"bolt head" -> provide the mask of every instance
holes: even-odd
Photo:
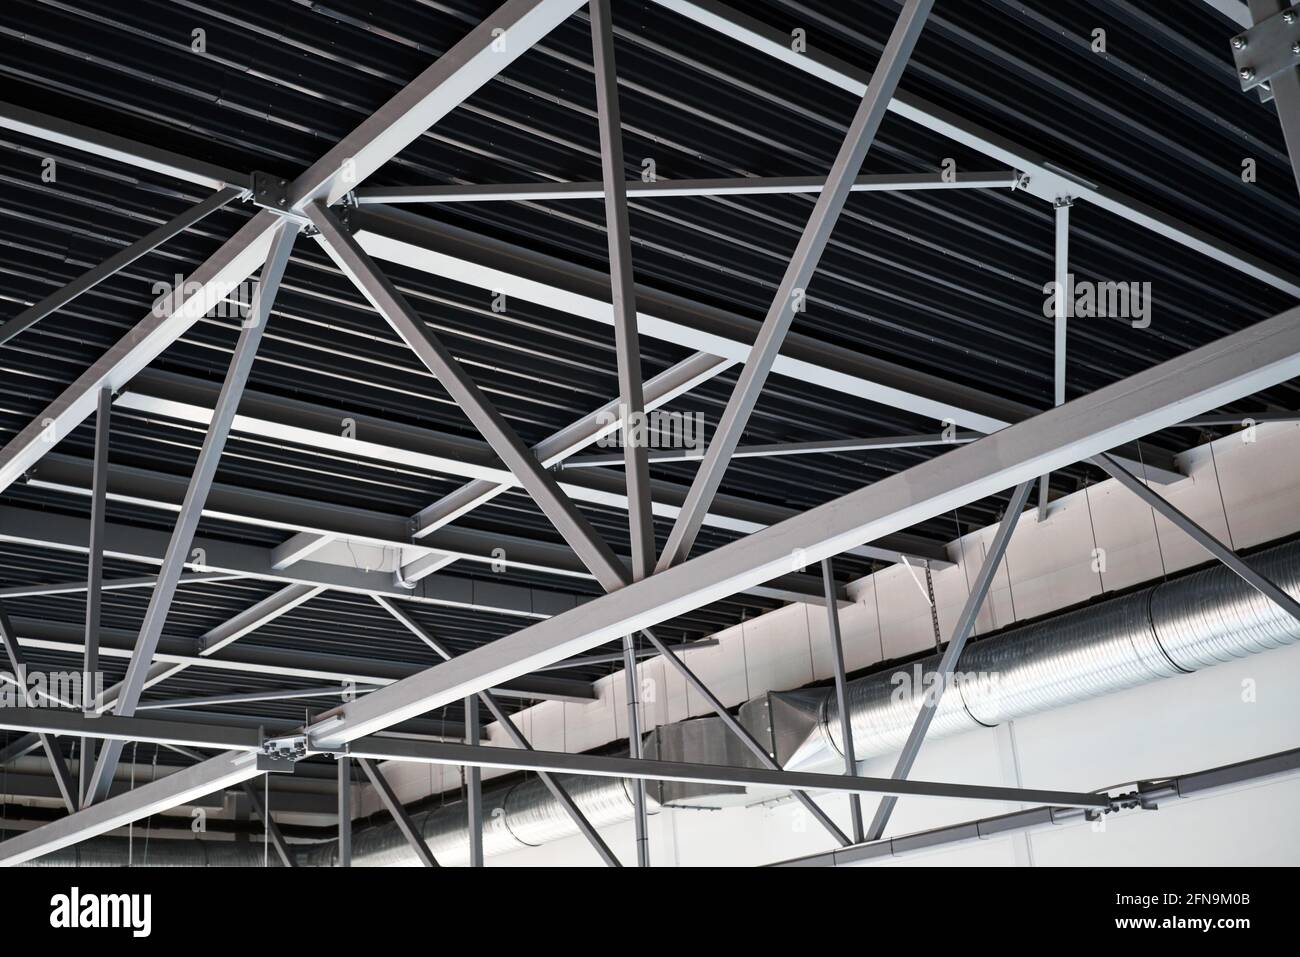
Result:
[[[1295,12],[1288,10],[1282,14],[1282,21],[1287,24],[1292,24],[1296,22],[1297,16]]]
[[[1240,70],[1239,75],[1242,80],[1247,81],[1251,80],[1255,75],[1255,71],[1251,68],[1247,67]]]
[[[1290,51],[1293,56],[1300,56],[1300,42],[1296,42],[1291,45]]]
[[[1241,50],[1247,48],[1247,41],[1245,37],[1239,36],[1232,39],[1231,44],[1234,49]]]

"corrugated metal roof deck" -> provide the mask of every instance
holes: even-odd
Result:
[[[1298,224],[1294,185],[1273,110],[1238,92],[1226,46],[1233,27],[1196,2],[1173,14],[1160,2],[939,2],[901,85],[1050,157],[1063,168],[1125,192],[1293,273],[1300,258],[1283,237]],[[360,12],[343,3],[11,0],[0,11],[0,68],[6,100],[243,171],[297,174],[492,10],[494,3],[371,2]],[[1052,262],[1050,207],[1018,191],[854,194],[837,227],[796,332],[1041,408],[1051,403],[1052,330],[1041,309]],[[819,174],[828,168],[854,106],[853,97],[650,3],[614,2],[628,175],[652,157],[660,177]],[[599,179],[588,26],[582,10],[377,174],[372,185]],[[201,197],[200,189],[5,132],[0,153],[0,296],[15,313]],[[472,438],[472,427],[312,242],[298,243],[249,388]],[[1077,203],[1072,212],[1071,261],[1080,276],[1153,282],[1153,325],[1144,331],[1097,319],[1070,325],[1069,395],[1088,391],[1245,326],[1290,304],[1287,295],[1110,215]],[[402,268],[385,266],[528,442],[534,442],[617,393],[610,329],[517,300],[497,315],[482,291]],[[637,280],[752,318],[761,318],[812,203],[807,195],[631,201]],[[0,441],[9,438],[144,314],[153,283],[189,271],[250,215],[237,204],[151,254],[0,350]],[[461,483],[396,465],[232,436],[218,481],[407,516]],[[795,441],[936,430],[936,423],[775,376],[764,391],[745,442]],[[419,213],[594,268],[606,268],[601,204],[572,201],[423,207]],[[734,462],[722,491],[802,510],[937,453],[915,449]],[[361,598],[330,594],[313,600],[244,641],[419,661],[421,649]],[[813,47],[869,69],[898,10],[895,2],[748,3],[744,13],[782,31],[803,27]],[[201,437],[191,426],[122,412],[115,417],[113,461],[185,476]],[[948,156],[964,171],[998,168],[966,148],[890,115],[867,160],[866,172],[932,171]],[[268,582],[185,585],[167,631],[194,636],[274,589]],[[230,321],[203,320],[154,367],[219,381],[235,337]],[[528,496],[512,492],[461,521],[465,527],[560,541]],[[79,578],[85,565],[77,555],[8,547],[0,551],[3,585]],[[421,619],[464,646],[500,636],[517,624],[506,616],[420,607]],[[670,623],[669,637],[702,635],[772,603],[743,595]],[[735,375],[724,374],[670,406],[717,420]],[[76,622],[81,596],[13,601],[13,614]],[[84,515],[78,497],[15,486],[6,501]],[[108,595],[106,625],[136,628],[147,592]],[[202,534],[273,545],[285,536],[272,530],[205,520]],[[678,344],[641,340],[647,378],[688,355]],[[188,696],[234,680],[193,669],[157,691]],[[582,505],[617,550],[627,550],[624,514]],[[591,582],[511,571],[504,580],[593,595]],[[169,513],[116,505],[112,515],[140,527],[168,528]],[[961,509],[957,528],[989,523],[1001,501]],[[1297,406],[1291,384],[1241,406]],[[695,466],[663,462],[654,476],[687,485]],[[939,543],[955,534],[949,515],[915,530]],[[88,425],[62,444],[60,453],[89,454]],[[41,182],[40,159],[58,157],[58,183]],[[1258,161],[1258,182],[1241,182],[1242,158]],[[1174,450],[1189,440],[1185,431],[1153,438]],[[1055,479],[1063,491],[1088,474],[1076,468]],[[206,55],[190,50],[193,29],[206,30]],[[1106,30],[1106,53],[1088,48],[1095,28]],[[289,702],[246,713],[302,713]],[[708,528],[702,548],[734,537]],[[463,562],[446,574],[485,575]]]

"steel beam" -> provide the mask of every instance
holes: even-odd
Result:
[[[655,569],[661,571],[688,558],[711,502],[718,489],[796,314],[803,311],[807,289],[849,194],[850,186],[869,150],[933,4],[933,0],[906,0],[874,73],[808,221],[709,445],[679,516],[673,526]]]
[[[163,637],[155,656],[156,675],[151,668],[151,680],[155,682],[181,666],[235,674],[240,673],[362,685],[387,685],[417,672],[421,669],[410,664],[378,660],[373,657],[353,657],[251,647],[229,650],[220,657],[203,658],[191,653],[191,640]],[[587,681],[538,675],[521,677],[493,689],[499,697],[531,701],[552,700],[583,704],[596,700],[595,688]],[[19,618],[14,620],[18,645],[79,656],[84,650],[79,627],[63,623]],[[137,633],[106,628],[101,631],[101,656],[130,659]],[[120,686],[105,690],[103,697],[106,706],[116,700]]]
[[[644,633],[647,639],[660,654],[705,700],[714,713],[767,770],[780,770],[780,766],[773,756],[738,720],[676,653],[656,637],[652,631],[646,629]],[[796,789],[791,794],[815,820],[843,847],[852,843],[848,837],[812,799],[809,794]]]
[[[420,540],[517,486],[511,474],[509,483],[478,479],[472,480],[424,509],[414,517],[416,525],[415,539]],[[545,438],[531,450],[543,465],[550,468],[592,442],[612,433],[618,428],[618,398]],[[648,381],[645,387],[646,409],[654,408],[672,400],[731,366],[730,361],[697,353]],[[335,540],[335,536],[303,532],[295,535],[273,550],[273,567],[282,569],[307,558],[315,551]],[[457,561],[458,555],[443,553],[429,553],[402,566],[400,574],[404,582],[413,583]]]
[[[835,687],[838,710],[841,717],[841,740],[845,762],[846,774],[856,775],[857,768],[851,723],[843,718],[851,713],[848,705],[847,682],[843,644],[838,608],[834,597],[837,591],[834,579],[832,558],[822,560],[822,567],[828,619],[828,633],[832,648],[832,662],[835,669]],[[851,795],[850,800],[851,824],[854,844],[864,841],[864,833],[861,800],[858,795]]]
[[[119,795],[113,796],[63,818],[0,843],[0,867],[17,865],[102,834],[213,792],[238,785],[259,775],[254,754],[248,752],[230,751]]]
[[[1208,5],[1226,17],[1245,27],[1250,27],[1254,22],[1250,11],[1245,0],[1204,0]]]
[[[33,326],[42,319],[65,306],[78,297],[200,221],[213,212],[226,206],[244,192],[240,188],[226,187],[152,231],[142,238],[111,256],[103,262],[0,326],[0,346]]]
[[[227,576],[288,584],[296,583],[361,595],[379,594],[434,605],[478,610],[530,619],[542,618],[574,606],[579,599],[574,593],[450,576],[438,576],[421,580],[408,589],[395,584],[391,575],[332,564],[305,562],[279,572],[271,567],[271,549],[218,539],[196,538],[193,545],[203,550],[204,562],[192,561],[190,567]],[[0,506],[0,540],[71,552],[86,552],[88,522],[84,519],[12,506]],[[168,534],[151,529],[108,523],[106,530],[108,556],[146,564],[159,565],[167,545]],[[478,535],[456,540],[480,554]],[[553,547],[541,553],[550,561]],[[550,563],[540,570],[553,571]]]
[[[573,549],[601,582],[625,580],[625,567],[541,464],[428,326],[413,309],[327,208],[314,204],[307,208],[307,216],[318,231],[316,238],[323,249],[443,386]]]
[[[231,187],[247,188],[250,182],[247,175],[204,162],[197,161],[170,151],[93,129],[52,116],[7,103],[0,103],[0,127],[52,143],[91,153],[99,158],[114,161],[215,190]]]
[[[883,779],[537,751],[416,741],[404,738],[377,737],[354,744],[340,762],[351,757],[485,768],[499,768],[787,790],[792,789],[1037,804],[1102,809],[1111,807],[1111,799],[1104,794]],[[41,725],[112,740],[124,739],[203,747],[218,739],[234,741],[235,749],[118,796],[111,797],[60,820],[0,843],[0,866],[16,865],[224,788],[236,786],[259,775],[255,753],[262,751],[261,734],[226,728],[111,717],[86,719],[79,714],[41,708],[25,722],[14,709],[0,712],[0,727]],[[350,862],[350,803],[340,803],[340,860]],[[350,790],[350,780],[340,772],[341,791]],[[309,751],[332,752],[309,740]]]
[[[76,811],[80,803],[78,783],[71,773],[56,737],[46,732],[38,732],[38,739],[45,752],[53,775],[67,810],[71,813]],[[6,612],[0,607],[0,638],[13,671],[15,682],[19,688],[19,698],[26,705],[27,695],[26,677],[27,673],[26,664],[17,639],[17,635]],[[75,707],[80,702],[67,702]]]
[[[581,6],[585,0],[509,0],[494,11],[395,96],[363,122],[294,182],[290,191],[290,207],[301,213],[313,202],[320,201],[327,206],[339,200],[502,71]]]
[[[943,695],[955,672],[960,658],[1019,519],[1033,488],[1032,482],[1025,482],[1016,488],[957,620],[953,633],[936,669],[933,685],[923,692],[918,713],[896,763],[892,776],[896,779],[906,778],[910,774]],[[868,840],[878,840],[882,837],[896,803],[896,797],[885,797],[880,802],[866,835]],[[851,734],[845,706],[841,704],[840,717],[843,738],[846,742]]]
[[[556,182],[547,183],[397,187],[365,187],[355,193],[359,205],[512,201],[525,202],[604,199],[606,192],[604,182]],[[626,197],[637,199],[820,193],[826,179],[813,176],[788,177],[754,177],[643,181],[625,180]],[[938,173],[894,174],[873,174],[858,176],[849,189],[853,192],[1015,188],[1020,177],[1015,171],[959,173],[950,178]]]
[[[106,388],[117,392],[208,312],[238,284],[249,278],[267,256],[279,217],[263,210],[187,277],[183,297],[179,291],[174,308],[152,311],[69,386],[50,405],[0,450],[0,493],[9,487],[95,410],[99,393]]]
[[[1036,478],[1046,471],[1081,461],[1202,412],[1256,393],[1300,374],[1300,311],[1299,307],[947,453],[695,559],[498,640],[345,706],[327,729],[315,729],[321,739],[341,743],[370,734],[403,719],[435,709],[502,680],[524,674],[699,607],[780,574],[796,564],[805,565]]]
[[[964,842],[995,839],[1013,834],[1083,822],[1087,816],[1080,809],[1039,807],[943,827],[780,862],[772,866],[808,867],[845,865],[873,859],[886,859]],[[1141,782],[1130,803],[1121,806],[1121,811],[1127,807],[1153,809],[1166,806],[1165,802],[1205,795],[1224,788],[1236,788],[1245,783],[1295,774],[1300,768],[1300,748],[1209,770],[1191,773],[1164,780]]]
[[[604,777],[615,777],[786,790],[793,789],[839,793],[882,794],[906,797],[932,797],[974,801],[1017,802],[1090,808],[1108,808],[1111,802],[1108,795],[1062,791],[888,779],[690,763],[501,748],[412,741],[395,738],[370,738],[353,744],[350,750],[353,757],[422,763],[555,772]]]
[[[1095,464],[1185,533],[1210,554],[1262,595],[1272,601],[1300,622],[1300,603],[1279,586],[1254,570],[1231,549],[1149,487],[1109,456],[1101,454],[1093,460]]]
[[[324,588],[296,584],[288,586],[206,633],[197,640],[199,659],[209,657],[235,641],[270,622],[324,591]],[[152,687],[192,666],[189,662],[157,663],[150,666],[141,691]],[[126,685],[125,680],[104,693],[101,707],[115,707]]]
[[[198,639],[200,656],[213,655],[228,645],[298,607],[325,591],[324,587],[297,584],[287,586],[259,602],[220,625],[208,631]]]
[[[351,211],[350,220],[359,245],[371,256],[482,289],[495,290],[597,323],[613,325],[608,275],[390,207],[374,206]],[[988,434],[1037,413],[1034,408],[795,333],[789,333],[771,371],[798,381],[802,387],[823,388]],[[740,362],[747,360],[761,324],[739,315],[638,285],[638,334]],[[1185,476],[1169,468],[1162,477],[1168,484],[1182,480]],[[1133,452],[1116,450],[1132,458]],[[1151,462],[1149,451],[1142,457]]]
[[[889,104],[890,111],[1027,175],[1020,188],[1049,202],[1064,194],[1119,216],[1293,296],[1300,297],[1300,279],[1267,262],[1118,191],[1071,174],[1034,151],[910,92],[898,91]],[[792,50],[789,33],[766,25],[715,0],[653,0],[660,5],[796,69],[823,80],[855,96],[864,96],[871,78],[868,73],[818,49]],[[978,429],[974,423],[962,423]]]
[[[603,654],[587,655],[550,665],[538,670],[541,672],[602,664],[622,663],[625,659],[622,651]],[[720,643],[716,638],[697,640],[675,645],[668,646],[672,651],[684,653],[710,647],[717,647]],[[656,656],[658,651],[647,648],[637,649],[638,660]]]
[[[874,438],[833,440],[745,445],[738,446],[732,455],[732,459],[789,456],[871,450],[880,450],[957,445],[966,444],[979,438],[980,432],[960,431],[948,439],[941,434],[929,435],[903,435]],[[622,457],[614,454],[594,454],[574,457],[561,464],[560,469],[582,468],[617,465],[622,462]],[[704,458],[704,449],[663,449],[650,451],[648,457],[650,463],[677,461],[697,461]]]
[[[337,435],[338,410],[271,397],[245,396],[245,414],[235,417],[234,431],[299,446],[477,479],[415,516],[420,541],[410,542],[406,522],[389,514],[379,521],[373,512],[309,502],[291,496],[244,492],[232,486],[215,485],[209,501],[214,516],[236,521],[256,520],[271,527],[294,528],[342,538],[372,537],[377,544],[391,545],[404,535],[407,548],[453,552],[433,534],[472,507],[519,484],[486,443],[421,429],[387,426],[381,420],[358,420],[358,431],[370,437],[366,442]],[[147,374],[116,402],[117,407],[202,425],[211,422],[212,387],[177,383],[177,377]],[[758,503],[734,496],[719,495],[705,518],[707,526],[748,533],[796,514],[792,509]],[[559,480],[561,490],[572,499],[621,510],[628,508],[624,477],[611,471],[589,471]],[[903,554],[941,567],[947,564],[942,547],[914,536],[900,535],[853,551],[861,557],[897,563]],[[66,456],[48,456],[29,481],[74,491],[88,487],[85,468]],[[678,515],[687,490],[674,482],[651,481],[655,516],[673,518]],[[156,490],[174,487],[177,480],[139,468],[113,470],[124,477],[122,494],[129,494],[143,483]],[[291,568],[293,554],[310,543],[291,538],[274,557],[274,563]],[[394,531],[384,535],[375,534],[374,526],[385,525]],[[541,455],[533,451],[544,466],[560,460]],[[1150,469],[1150,475],[1183,478],[1179,473],[1161,473]],[[336,523],[349,515],[358,518],[351,526]],[[609,414],[615,416],[607,431],[615,430],[616,402]],[[601,417],[609,405],[581,421]]]
[[[603,861],[609,866],[621,866],[619,861],[583,814],[576,803],[559,782],[550,774],[541,771],[538,777],[566,812]],[[374,600],[443,660],[450,660],[453,656],[449,648],[410,616],[395,602],[376,596]],[[477,698],[489,711],[516,747],[528,750],[533,748],[510,717],[500,706],[491,691],[478,692]],[[571,667],[578,662],[570,662]]]
[[[431,852],[419,829],[412,820],[378,766],[370,759],[360,758],[358,763],[411,848],[425,867],[440,867],[439,863]],[[340,767],[345,759],[340,759]]]
[[[136,713],[152,710],[172,710],[192,708],[206,708],[234,704],[340,696],[365,693],[380,686],[356,687],[341,685],[337,686],[297,689],[284,688],[253,692],[215,695],[200,697],[163,699],[155,701],[143,701],[136,707]]]
[[[192,541],[227,438],[263,334],[299,228],[286,220],[277,227],[248,318],[243,325],[209,430],[205,436],[158,577],[115,708],[117,714],[130,717],[138,703],[180,578],[189,557]],[[86,795],[89,804],[107,795],[121,751],[121,743],[109,743],[99,757]]]
[[[85,593],[89,591],[87,581],[16,586],[0,590],[0,600],[12,598],[37,597]],[[128,578],[101,580],[100,587],[101,592],[147,588],[152,588],[156,583],[156,576],[140,576]],[[214,583],[235,580],[243,576],[229,574],[207,573],[190,573],[181,576],[180,584]]]
[[[293,209],[301,211],[310,200],[338,200],[482,86],[582,4],[582,0],[509,0],[327,153],[288,187]],[[187,287],[198,290],[174,308],[159,315],[151,312],[0,451],[0,493],[8,487],[91,413],[97,392],[106,386],[118,390],[181,336],[236,284],[248,279],[266,258],[282,218],[263,210],[187,278]],[[13,107],[4,107],[2,123],[10,128],[92,150],[120,161],[148,166],[182,178],[197,165],[171,154],[148,148]],[[206,166],[204,184],[216,189],[228,185],[228,172]]]

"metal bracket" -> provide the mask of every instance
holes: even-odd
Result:
[[[293,735],[285,737],[269,739],[262,742],[262,751],[256,755],[256,766],[259,771],[274,773],[292,773],[297,762],[307,756],[307,739],[305,735]]]
[[[1297,5],[1268,18],[1231,39],[1230,44],[1242,91],[1247,92],[1260,87],[1262,100],[1271,99],[1271,92],[1265,97],[1267,81],[1285,70],[1300,67],[1300,11]]]
[[[270,174],[256,171],[251,174],[252,188],[252,200],[255,205],[273,211],[283,212],[289,210],[288,185],[288,180]]]

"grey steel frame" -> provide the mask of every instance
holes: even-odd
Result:
[[[611,626],[625,635],[646,628],[662,615],[645,604],[676,589],[678,608],[706,601],[709,595],[768,573],[774,562],[773,549],[794,534],[814,542],[808,557],[829,558],[832,548],[858,539],[865,532],[901,522],[900,515],[868,515],[847,529],[824,507],[752,536],[748,556],[731,546],[631,585],[625,568],[591,530],[523,447],[468,380],[459,383],[443,349],[367,259],[353,239],[338,230],[327,206],[348,192],[344,170],[357,169],[362,179],[439,117],[577,7],[574,2],[510,0],[493,19],[519,39],[510,58],[485,57],[489,27],[486,22],[293,184],[293,214],[307,216],[322,233],[321,243],[426,362],[458,386],[454,394],[609,591],[626,587],[617,598],[630,606],[616,612],[608,599],[600,599],[496,643],[380,691],[307,729],[314,746],[330,749],[398,720],[413,707],[427,706],[460,688],[476,695],[489,680],[506,676],[520,665],[500,662],[527,636],[535,648],[529,664],[542,666],[568,650],[601,643]],[[969,446],[957,466],[973,479],[958,495],[978,496],[979,486],[1012,478],[1021,483],[1015,494],[1023,507],[1035,465],[1055,466],[1103,454],[1110,439],[1125,441],[1174,422],[1175,411],[1211,409],[1296,373],[1300,346],[1286,326],[1295,324],[1294,310],[1255,327],[1258,343],[1244,343],[1240,333],[1179,360],[1125,382],[1141,381],[1154,401],[1151,407],[1123,422],[1114,421],[1115,409],[1100,409],[1085,429],[1070,429],[1066,420],[1050,413]],[[1089,200],[1284,290],[1300,291],[1294,279],[1111,191],[1079,183],[968,124],[961,123],[913,97],[892,94],[901,65],[929,6],[927,0],[909,3],[875,77],[865,84],[824,55],[807,56],[799,65],[864,96],[864,111],[876,115],[854,125],[859,134],[875,124],[886,106],[951,135],[958,134],[996,158],[1031,172],[1034,195],[1061,194],[1062,183]],[[89,412],[88,397],[122,384],[197,318],[210,287],[249,274],[264,257],[272,274],[274,261],[287,259],[286,224],[273,214],[259,214],[195,273],[202,292],[165,317],[143,321],[140,330],[77,381],[53,407],[55,435],[60,437]],[[188,795],[245,782],[258,773],[246,758],[232,752],[71,815],[66,819],[0,845],[0,862],[15,862],[109,829],[150,810],[172,805]],[[636,778],[661,776],[671,780],[705,780],[694,771],[642,759],[608,759],[598,768],[590,757],[518,751],[499,758],[476,746],[394,744],[365,737],[373,757],[469,765],[571,769]],[[756,785],[821,787],[858,793],[921,794],[914,782],[865,783],[860,778],[712,768],[710,781]],[[839,204],[853,184],[838,161],[786,278],[792,292],[802,270],[810,274]],[[127,715],[136,706],[154,650],[145,639],[151,620],[163,618],[184,562],[168,559],[155,587],[155,598],[126,682]],[[784,58],[767,30],[713,2],[656,0],[710,26],[729,25],[744,42]],[[35,125],[27,112],[0,106],[0,123],[79,146],[109,140],[56,121]],[[0,453],[0,489],[42,455],[31,425]],[[756,348],[741,382],[765,377],[788,322],[780,295],[763,329],[774,346]],[[683,529],[660,559],[664,567],[688,553],[705,492],[688,502],[674,530]],[[193,180],[193,166],[161,151],[142,151],[119,139],[113,147],[121,155]],[[104,760],[125,737],[114,737],[104,725],[93,735],[82,718],[78,733],[109,740],[91,788],[96,792],[117,759]],[[929,479],[935,483],[925,497],[903,509],[908,515],[935,508],[944,500],[954,500],[949,481]],[[731,415],[735,436],[704,463],[711,476],[733,452],[746,414]],[[950,785],[937,787],[949,796],[1007,795],[1009,790]],[[223,442],[230,423],[222,427],[220,403],[203,452]],[[869,147],[870,134],[849,138],[841,160]],[[197,521],[201,503],[184,507],[176,529]],[[738,388],[732,399],[738,408],[753,401],[758,388]],[[201,456],[190,492],[201,491],[207,454]],[[132,723],[130,739],[143,740],[138,718],[96,719]],[[1102,807],[1107,802],[1098,796],[1072,796],[1086,807]],[[1062,413],[1099,404],[1090,396],[1062,408]],[[672,661],[677,657],[648,633],[650,641]],[[930,471],[920,466],[906,473],[913,482]],[[220,180],[206,184],[221,189],[233,178],[220,171]],[[867,491],[888,496],[881,487],[898,485],[887,480]],[[1055,792],[1014,792],[1019,800]],[[1274,0],[1251,0],[1258,19],[1260,6]],[[827,604],[833,617],[836,602],[828,589]],[[697,585],[679,571],[703,576]],[[151,642],[155,646],[162,627],[159,619]],[[842,501],[866,502],[858,492]],[[1041,435],[1052,426],[1063,436]],[[573,638],[562,639],[566,629],[576,629]],[[1015,520],[1010,513],[998,535]],[[9,641],[11,659],[18,643]]]
[[[1020,517],[1033,488],[1032,482],[1025,482],[1016,488],[959,616],[952,636],[939,662],[933,687],[923,695],[917,716],[901,751],[892,775],[896,779],[906,778],[912,769],[947,686],[955,673],[961,656]],[[867,833],[867,840],[878,840],[882,837],[897,800],[893,795],[881,799]],[[841,724],[845,741],[852,735],[842,716],[849,712],[841,705]]]
[[[278,224],[248,319],[244,321],[211,426],[207,432],[151,598],[115,709],[119,715],[130,716],[139,703],[180,577],[190,553],[191,544],[233,420],[270,315],[270,311],[299,228],[286,220]],[[121,742],[109,742],[99,757],[87,789],[86,803],[92,803],[108,794],[122,749]]]
[[[786,335],[807,296],[808,286],[850,192],[852,182],[864,161],[933,4],[933,0],[906,0],[833,165],[777,290],[757,338],[715,430],[685,502],[659,558],[656,572],[687,559],[709,506],[722,481],[723,474],[739,441]]]

